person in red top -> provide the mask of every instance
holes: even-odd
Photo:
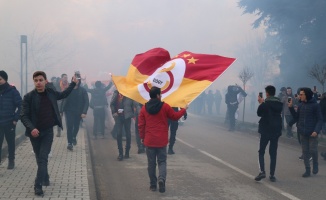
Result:
[[[152,87],[149,92],[150,98],[151,98],[142,108],[138,117],[138,125],[139,133],[140,137],[144,144],[146,148],[146,152],[148,160],[148,172],[150,180],[150,191],[156,191],[157,187],[157,180],[159,185],[159,192],[165,192],[166,170],[167,147],[168,141],[168,119],[177,120],[181,118],[185,113],[188,106],[187,104],[185,108],[177,112],[172,109],[169,105],[161,101],[161,89],[157,87]],[[156,160],[157,160],[159,175],[157,179],[156,172]]]

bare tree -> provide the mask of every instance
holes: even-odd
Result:
[[[241,81],[243,84],[243,90],[246,91],[246,84],[254,75],[253,71],[249,68],[248,67],[244,67],[240,72],[238,76]],[[246,97],[244,97],[243,112],[243,117],[242,121],[244,122],[245,108],[246,101]]]
[[[326,78],[326,64],[322,67],[317,64],[316,64],[310,69],[309,74],[309,75],[312,79],[316,79],[322,86],[322,93],[324,93]]]

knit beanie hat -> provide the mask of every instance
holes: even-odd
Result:
[[[8,76],[6,72],[2,70],[0,72],[0,76],[6,81],[8,81]]]

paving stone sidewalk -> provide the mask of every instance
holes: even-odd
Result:
[[[67,150],[67,142],[66,133],[64,130],[61,137],[54,136],[54,140],[48,166],[50,178],[50,186],[46,187],[43,187],[44,193],[43,198],[35,196],[33,187],[37,169],[34,153],[33,153],[31,144],[28,138],[20,144],[16,150],[15,168],[12,170],[7,170],[8,161],[6,158],[0,167],[0,199],[11,200],[31,200],[35,199],[68,200],[87,200],[91,199],[89,190],[88,175],[87,159],[86,154],[87,150],[87,146],[85,143],[86,137],[86,131],[84,128],[80,128],[77,139],[77,144],[74,148],[73,152]]]

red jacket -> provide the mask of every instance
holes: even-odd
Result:
[[[168,119],[174,120],[178,120],[185,114],[186,110],[182,109],[176,113],[167,103],[162,102],[158,99],[152,99],[143,106],[138,117],[138,126],[140,138],[144,140],[144,145],[148,147],[163,147],[167,146],[168,142]]]

